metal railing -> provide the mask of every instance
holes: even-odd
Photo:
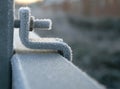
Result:
[[[0,89],[10,89],[11,85],[11,76],[10,78],[11,73],[10,64],[10,60],[13,54],[13,19],[14,21],[13,16],[13,6],[14,8],[13,0],[0,0]]]
[[[19,39],[18,33],[16,32],[15,31],[14,40],[15,44],[17,44],[17,48],[14,44],[14,49],[13,46],[13,42],[14,22],[14,1],[12,0],[1,0],[0,3],[0,89],[49,89],[47,88],[54,89],[81,89],[79,88],[86,89],[105,89],[95,81],[88,76],[83,72],[76,67],[69,61],[63,56],[61,56],[58,52],[38,50],[39,49],[31,49],[27,48],[23,45]],[[12,52],[15,51],[14,53]]]

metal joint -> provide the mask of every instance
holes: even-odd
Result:
[[[61,54],[66,58],[71,61],[72,59],[72,53],[71,49],[66,43],[61,40],[63,39],[57,38],[40,38],[36,43],[36,39],[29,39],[29,31],[32,30],[34,29],[32,28],[46,28],[50,30],[51,28],[51,26],[52,24],[50,19],[36,19],[33,17],[31,17],[30,9],[27,7],[24,7],[20,8],[19,12],[20,22],[19,20],[17,21],[16,19],[15,27],[20,27],[19,34],[21,41],[27,48],[36,49],[52,50],[58,51]]]

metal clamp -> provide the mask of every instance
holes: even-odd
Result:
[[[22,42],[27,48],[36,49],[52,50],[56,50],[57,51],[61,54],[66,58],[71,61],[72,59],[72,53],[71,49],[66,43],[62,41],[62,39],[57,38],[53,38],[51,41],[51,38],[40,38],[36,43],[36,39],[29,39],[29,31],[32,26],[32,30],[34,27],[40,27],[38,28],[45,27],[45,24],[46,24],[47,27],[48,25],[46,23],[47,22],[51,23],[51,20],[42,20],[44,22],[40,22],[42,21],[40,20],[36,20],[32,18],[32,25],[33,24],[31,27],[31,17],[32,17],[30,11],[31,10],[27,7],[23,7],[19,9],[20,25],[19,35]]]

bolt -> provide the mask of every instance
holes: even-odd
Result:
[[[34,19],[33,15],[32,17],[31,15],[30,22],[30,31],[32,31],[34,27],[35,28],[40,28],[44,29],[51,30],[52,25],[52,21],[49,19]],[[20,20],[16,19],[14,22],[14,27],[16,28],[20,28]]]

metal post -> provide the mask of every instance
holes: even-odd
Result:
[[[10,87],[11,84],[10,77],[11,72],[10,74],[10,58],[12,57],[13,51],[13,0],[0,0],[0,89],[10,89],[11,85]]]

